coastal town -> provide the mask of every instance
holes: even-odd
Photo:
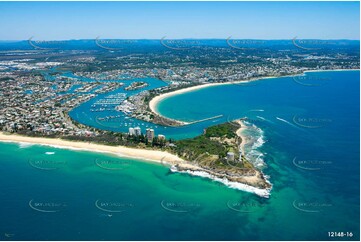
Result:
[[[158,113],[155,107],[157,103],[171,93],[212,85],[241,84],[262,78],[295,75],[302,75],[305,71],[316,70],[357,69],[360,61],[353,50],[354,43],[350,43],[351,47],[345,50],[343,45],[330,49],[313,50],[308,52],[291,45],[278,46],[279,51],[269,55],[271,46],[260,48],[246,48],[238,49],[233,46],[202,46],[181,51],[162,47],[157,48],[145,46],[146,51],[141,51],[137,48],[132,49],[135,53],[109,51],[105,49],[68,51],[67,57],[57,50],[43,50],[40,56],[37,50],[3,51],[0,55],[0,79],[2,87],[0,91],[0,129],[3,133],[37,137],[59,138],[68,140],[99,143],[107,145],[117,145],[152,150],[160,150],[176,155],[189,163],[170,162],[175,170],[182,171],[197,172],[201,171],[216,177],[223,177],[230,181],[239,182],[263,189],[269,189],[270,185],[261,172],[254,168],[251,161],[246,159],[239,146],[242,138],[235,136],[236,130],[230,128],[234,134],[225,139],[223,132],[211,137],[207,128],[201,136],[190,139],[176,141],[153,128],[136,125],[127,125],[127,119],[132,119],[166,127],[188,126],[192,123],[168,118]],[[128,128],[120,133],[105,125],[96,127],[83,119],[75,119],[69,113],[89,102],[93,103],[81,113],[85,118],[88,112],[97,114],[95,119],[98,124],[120,117],[118,124]],[[217,152],[212,154],[202,148],[205,144],[210,147],[216,147]],[[149,80],[156,80],[162,84],[154,88]],[[200,151],[210,154],[200,159]],[[220,117],[214,116],[194,123]],[[190,161],[198,160],[195,164]],[[200,141],[203,145],[197,146]]]
[[[121,87],[128,91],[137,90],[141,91],[134,95],[128,96],[113,108],[132,117],[142,120],[168,126],[180,126],[186,123],[160,116],[149,108],[149,103],[152,98],[160,94],[203,84],[218,83],[229,83],[267,77],[274,77],[299,74],[309,70],[357,69],[359,65],[359,60],[353,51],[352,42],[349,49],[336,45],[331,48],[311,50],[307,51],[287,45],[279,47],[279,51],[267,56],[273,46],[263,45],[257,48],[234,49],[234,45],[241,42],[236,42],[229,46],[212,47],[202,46],[187,49],[183,51],[177,51],[163,47],[152,48],[152,51],[140,52],[138,48],[130,49],[136,53],[111,52],[100,49],[96,53],[83,50],[70,51],[71,55],[64,59],[62,54],[55,50],[43,50],[40,58],[36,50],[24,50],[19,52],[5,51],[0,57],[0,77],[2,81],[0,126],[2,130],[11,132],[24,130],[49,134],[91,134],[90,128],[78,127],[71,120],[67,114],[71,109],[103,93],[109,92]],[[153,78],[165,81],[168,84],[162,87],[148,90],[142,90],[149,85],[145,81],[136,81],[125,85],[124,81],[145,79]],[[70,71],[74,73],[71,77],[62,74]],[[98,108],[92,111],[100,111],[105,109]],[[96,69],[91,72],[85,69]],[[110,61],[112,67],[106,64]]]
[[[360,0],[336,1],[298,0],[274,1],[240,0],[231,1],[161,0],[64,1],[4,0],[0,4],[0,241],[162,241],[166,242],[181,241],[360,241],[360,143],[361,117]]]

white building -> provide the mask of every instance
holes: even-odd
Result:
[[[134,128],[130,127],[129,130],[129,135],[135,135]]]
[[[148,141],[152,141],[154,137],[154,129],[148,129],[150,128],[146,129],[146,136],[148,140]]]
[[[160,134],[156,137],[158,137],[158,140],[165,140],[165,136],[161,134]]]
[[[227,161],[233,162],[235,158],[235,156],[233,152],[228,152],[227,155]]]
[[[239,149],[239,161],[240,163],[244,162],[242,161],[243,153],[242,149],[240,147]]]
[[[139,127],[135,127],[134,130],[134,135],[136,136],[140,136],[141,134],[141,128]]]

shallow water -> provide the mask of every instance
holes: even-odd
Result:
[[[359,71],[319,72],[307,73],[308,78],[295,81],[290,77],[258,81],[251,85],[228,85],[208,88],[172,97],[161,102],[159,108],[161,113],[171,118],[177,118],[188,121],[223,114],[225,119],[193,126],[182,136],[179,130],[173,134],[177,138],[196,136],[205,126],[245,116],[249,117],[249,125],[255,124],[262,132],[263,145],[254,150],[251,144],[257,144],[257,138],[249,145],[247,152],[260,152],[265,166],[263,170],[273,184],[273,189],[269,200],[253,194],[228,188],[220,183],[197,177],[170,172],[168,168],[160,164],[83,151],[72,151],[43,146],[8,143],[0,143],[0,226],[1,240],[193,240],[331,240],[327,232],[353,232],[353,237],[336,238],[359,240]],[[322,85],[308,86],[298,84],[300,80],[309,84],[322,81]],[[255,135],[256,129],[248,129],[248,135]],[[169,131],[168,136],[172,136],[174,131]]]

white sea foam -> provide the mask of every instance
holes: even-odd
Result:
[[[256,141],[253,145],[252,148],[255,149],[256,149],[262,146],[265,142],[263,134],[261,134],[261,135]]]
[[[46,155],[51,155],[55,154],[55,152],[45,152]]]
[[[19,148],[27,148],[33,145],[35,144],[23,142],[19,142]]]
[[[263,158],[264,158],[264,154],[259,151],[255,150],[251,150],[250,152],[246,154],[246,158],[254,165],[257,167],[264,167],[266,165]]]
[[[126,155],[117,152],[105,151],[96,149],[82,148],[67,146],[58,145],[52,144],[43,144],[26,142],[11,141],[3,140],[0,142],[11,143],[18,143],[20,148],[24,148],[29,147],[34,145],[51,147],[59,149],[71,150],[78,151],[83,151],[100,153],[107,154],[112,154],[122,158],[127,158],[136,160],[147,161],[155,163],[162,163],[161,161],[154,159],[150,159],[141,157]]]
[[[211,179],[212,180],[219,182],[231,188],[244,191],[247,192],[253,193],[257,195],[262,197],[269,198],[271,189],[262,189],[258,188],[245,184],[237,182],[232,182],[225,178],[220,178],[203,171],[193,171],[189,170],[183,171],[179,171],[174,167],[172,167],[171,171],[174,172],[184,173],[192,175]]]
[[[258,127],[256,125],[246,121],[244,121],[245,125],[247,126],[251,126],[251,128],[249,129],[251,133],[249,134],[248,135],[247,143],[245,145],[245,155],[248,160],[254,165],[257,167],[263,167],[266,165],[263,158],[264,156],[265,155],[258,150],[266,141],[265,140],[264,131]]]
[[[47,146],[59,149],[71,150],[76,151],[83,151],[100,153],[105,154],[111,154],[117,156],[121,158],[127,158],[135,160],[147,161],[155,163],[162,163],[161,161],[154,159],[145,158],[141,157],[126,155],[117,152],[105,151],[96,149],[82,148],[67,146],[58,145],[50,144],[36,144],[28,143],[31,145]]]

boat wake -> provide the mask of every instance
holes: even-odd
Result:
[[[256,116],[257,118],[263,121],[264,121],[274,124],[274,122],[261,116]]]
[[[276,119],[285,123],[289,124],[289,125],[298,129],[301,129],[299,127],[288,121],[284,119],[277,117],[276,118]]]
[[[264,121],[266,121],[266,119],[260,116],[255,116],[258,118]]]

